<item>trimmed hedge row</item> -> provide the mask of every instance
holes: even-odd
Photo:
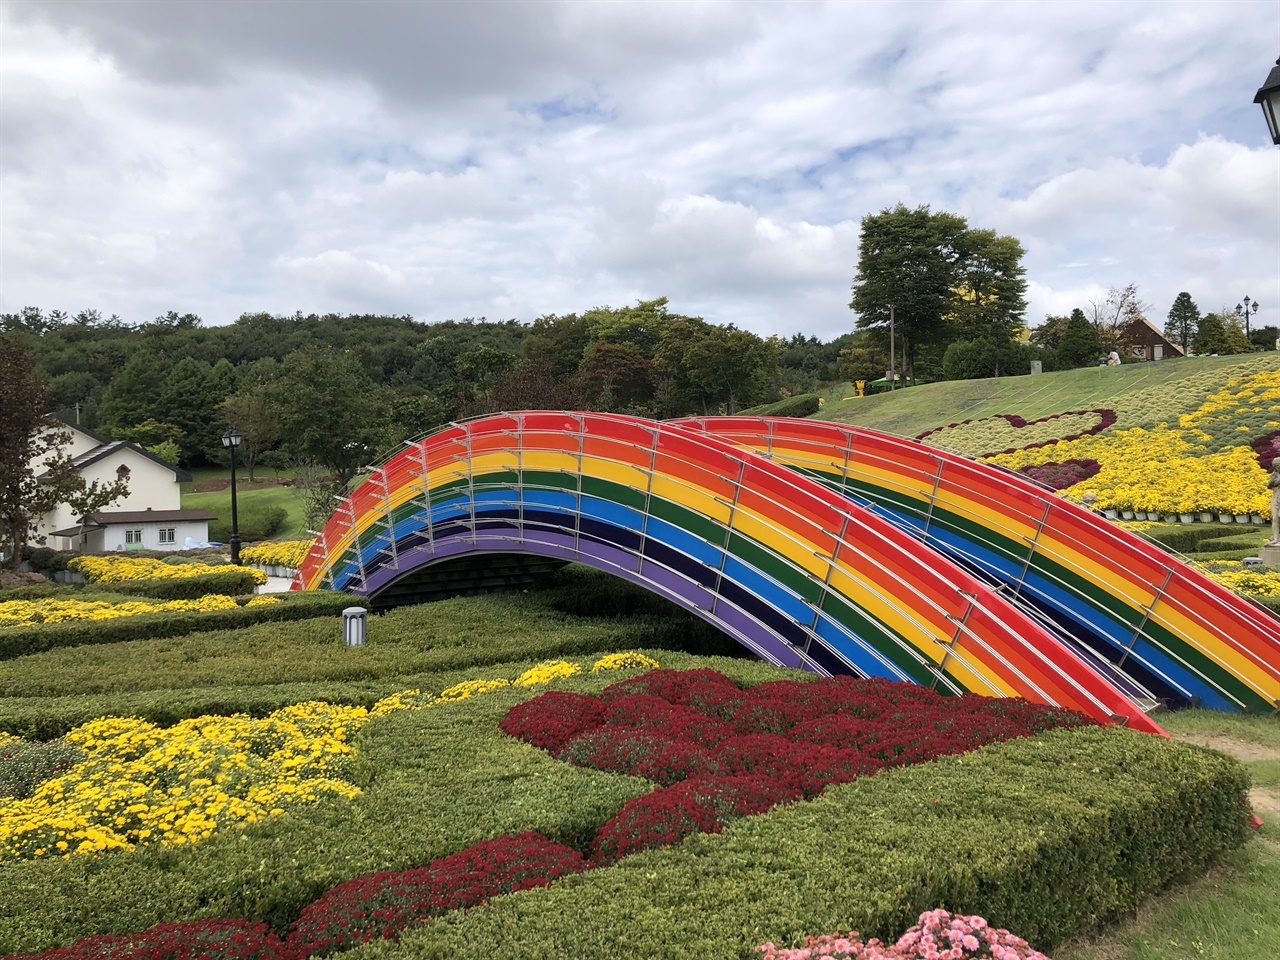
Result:
[[[168,611],[99,621],[76,621],[27,627],[8,628],[0,633],[0,661],[57,648],[181,636],[197,632],[246,627],[254,624],[337,616],[348,606],[369,606],[363,599],[339,592],[318,591],[298,594],[281,594],[282,602],[234,609],[184,613]]]
[[[544,890],[507,897],[406,933],[399,944],[370,944],[348,955],[350,960],[489,957],[496,942],[511,959],[559,956],[674,958],[692,956],[749,958],[758,942],[801,943],[806,934],[856,929],[866,936],[895,937],[924,910],[938,907],[982,916],[1046,949],[1132,910],[1148,895],[1183,874],[1199,871],[1245,840],[1248,777],[1240,763],[1225,755],[1114,727],[1053,732],[923,764],[890,770],[828,790],[822,797],[734,823],[720,835],[697,835],[676,847],[631,856],[612,867],[566,879]]]
[[[204,596],[211,594],[234,596],[253,594],[257,585],[252,571],[232,566],[218,572],[190,577],[158,578],[123,582],[111,585],[123,592],[142,597],[167,600],[197,600]]]
[[[1144,531],[1144,535],[1171,550],[1183,553],[1213,550],[1206,542],[1226,538],[1237,538],[1240,534],[1240,526],[1213,523],[1201,524],[1190,524],[1164,525]]]
[[[789,417],[801,418],[811,416],[819,411],[821,404],[818,393],[797,395],[775,402],[756,406],[740,411],[741,415],[754,416]]]

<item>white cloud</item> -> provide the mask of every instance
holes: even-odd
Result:
[[[851,327],[849,300],[860,218],[900,201],[963,213],[972,224],[1019,236],[1026,248],[1032,319],[1082,304],[1108,286],[1137,282],[1161,319],[1176,292],[1187,288],[1206,310],[1248,294],[1280,312],[1280,153],[1268,145],[1252,96],[1280,38],[1238,23],[1275,23],[1268,4],[935,4],[511,3],[480,4],[0,2],[0,309],[94,306],[137,323],[172,308],[222,324],[251,309],[409,313],[421,319],[534,316],[667,295],[675,309],[765,332],[837,334]]]

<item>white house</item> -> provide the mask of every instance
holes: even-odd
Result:
[[[179,550],[188,538],[203,544],[208,538],[208,521],[217,516],[208,510],[182,510],[180,502],[180,483],[191,481],[191,475],[129,441],[110,441],[83,427],[51,416],[52,426],[71,434],[71,442],[64,449],[86,482],[110,483],[121,477],[128,479],[129,495],[88,518],[77,517],[66,503],[41,517],[35,540],[43,538],[56,549],[96,552],[137,549]]]

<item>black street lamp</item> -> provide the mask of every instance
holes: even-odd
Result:
[[[1258,301],[1252,301],[1247,294],[1243,299],[1243,305],[1237,303],[1236,310],[1237,314],[1243,313],[1246,337],[1248,337],[1250,332],[1250,326],[1249,322],[1251,312],[1256,314],[1258,307]]]
[[[231,551],[231,564],[240,565],[240,542],[238,530],[236,469],[236,451],[242,440],[242,434],[233,426],[228,428],[222,437],[222,444],[230,450],[231,466],[231,519],[232,531],[230,543]]]
[[[1259,88],[1253,101],[1261,105],[1274,144],[1280,145],[1280,59],[1278,59],[1275,67],[1272,68],[1263,86]]]

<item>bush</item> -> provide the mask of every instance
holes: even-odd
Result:
[[[748,776],[711,776],[689,779],[627,802],[620,812],[602,826],[592,846],[593,863],[599,866],[608,865],[637,851],[655,849],[673,844],[695,833],[717,833],[731,820],[764,812],[779,803],[796,799],[800,793],[767,779]]]
[[[194,600],[210,594],[229,596],[242,596],[254,593],[257,585],[254,573],[248,569],[230,566],[225,571],[178,578],[159,578],[124,582],[114,585],[119,591],[141,597],[169,600],[187,599]]]
[[[242,542],[252,542],[265,540],[275,535],[284,525],[287,519],[287,512],[284,507],[250,504],[238,510],[238,533]],[[231,528],[229,519],[219,518],[209,522],[209,539],[225,543],[231,540]]]
[[[8,628],[0,632],[0,661],[56,648],[180,636],[197,632],[245,627],[254,624],[337,616],[348,606],[367,606],[367,600],[341,592],[318,591],[282,594],[282,603],[238,607],[234,609],[189,613],[165,612],[98,621],[83,621]]]
[[[1184,553],[1191,553],[1206,549],[1200,546],[1201,542],[1236,535],[1239,531],[1239,526],[1213,523],[1194,523],[1192,524],[1171,524],[1154,527],[1143,532],[1146,537],[1173,551]]]
[[[720,764],[708,749],[693,742],[667,739],[653,732],[624,728],[605,726],[587,732],[571,740],[556,754],[557,758],[573,765],[645,778],[666,787],[697,774],[715,774],[720,772]]]
[[[561,691],[550,691],[512,708],[500,724],[500,729],[508,735],[553,753],[557,752],[568,742],[583,732],[599,725],[605,706],[598,699],[581,694]]]
[[[475,906],[497,895],[547,885],[557,878],[583,870],[586,865],[580,853],[532,832],[481,842],[456,854],[434,861],[426,868],[362,876],[335,887],[305,908],[292,926],[288,940],[290,950],[300,957],[323,957],[375,939],[396,940],[401,931],[452,910]]]
[[[32,571],[52,578],[54,573],[66,570],[68,560],[76,554],[57,551],[47,547],[36,547],[26,546],[23,552],[23,560],[28,563]]]
[[[811,416],[819,411],[821,404],[821,397],[815,393],[809,393],[791,397],[775,402],[756,406],[740,411],[741,415],[751,416],[804,418]]]
[[[889,770],[830,789],[813,802],[780,807],[765,816],[739,820],[715,835],[690,836],[681,848],[645,852],[537,895],[493,901],[482,911],[448,915],[414,934],[416,956],[489,957],[493,943],[503,942],[505,960],[529,960],[551,956],[652,957],[747,955],[755,942],[799,943],[814,930],[861,930],[865,936],[894,937],[926,910],[938,907],[981,916],[1046,948],[1134,910],[1144,898],[1179,876],[1201,870],[1246,839],[1247,773],[1237,761],[1222,754],[1111,726],[1056,731],[914,766]],[[390,950],[370,950],[362,959],[391,958]]]
[[[100,935],[77,940],[70,947],[48,951],[40,955],[40,960],[138,960],[143,957],[152,960],[188,960],[291,960],[292,954],[270,928],[264,924],[233,920],[195,920],[176,924],[162,923],[140,933],[120,935]]]

